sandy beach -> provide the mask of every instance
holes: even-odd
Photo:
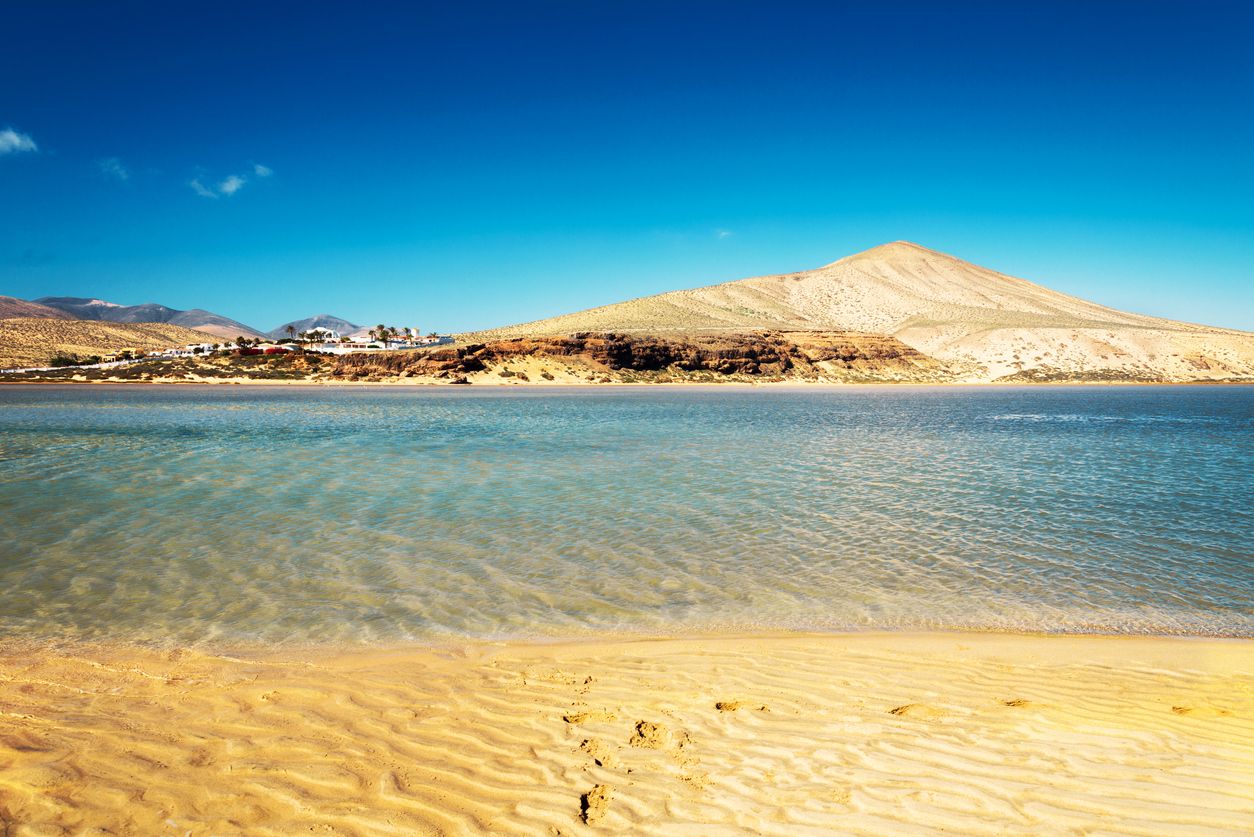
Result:
[[[84,386],[103,389],[112,388],[141,389],[152,386],[181,388],[240,386],[255,388],[298,388],[321,389],[447,391],[453,393],[480,391],[517,391],[531,393],[547,392],[626,390],[644,391],[655,390],[740,391],[745,390],[794,391],[838,391],[861,390],[899,391],[941,389],[1011,390],[1015,389],[1120,388],[1231,388],[1254,387],[1252,381],[1140,381],[974,382],[902,383],[774,381],[744,382],[677,381],[653,383],[632,383],[624,382],[590,383],[585,380],[525,381],[490,381],[476,382],[469,386],[440,382],[403,379],[380,381],[358,381],[313,379],[271,380],[239,377],[208,379],[184,379],[162,378],[138,381],[117,379],[89,380],[71,377],[57,380],[24,380],[0,379],[0,387],[19,388],[54,388],[70,386]]]
[[[516,837],[1218,837],[1254,837],[1254,112],[1248,108],[1254,4],[774,3],[712,8],[690,3],[133,3],[10,3],[0,35],[0,385],[0,837]]]
[[[191,650],[6,646],[0,659],[0,818],[9,834],[91,833],[582,834],[1032,833],[1241,834],[1254,816],[1254,647],[1246,640],[960,634],[783,635],[538,644],[506,643],[357,650],[214,654]]]

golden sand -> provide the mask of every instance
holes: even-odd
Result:
[[[801,635],[540,645],[511,644],[250,656],[103,648],[59,650],[8,647],[0,657],[0,825],[3,834],[462,833],[578,834],[1057,833],[1149,834],[1246,832],[1254,821],[1254,646],[1248,641],[1027,636],[870,634],[846,636]]]

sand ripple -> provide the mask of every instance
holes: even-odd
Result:
[[[1243,834],[1254,817],[1254,661],[1249,642],[961,635],[866,635],[707,639],[541,646],[490,645],[280,658],[230,658],[191,652],[11,649],[0,661],[0,818],[13,834],[96,833],[286,834],[305,831],[368,835],[406,833],[878,834],[893,833],[1028,834],[1096,831],[1113,834]]]

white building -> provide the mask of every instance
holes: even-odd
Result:
[[[341,338],[340,333],[336,330],[323,327],[314,327],[303,333],[311,338],[313,342],[339,342]]]

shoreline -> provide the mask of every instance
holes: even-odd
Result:
[[[807,390],[986,388],[1007,389],[1133,387],[1254,387],[1254,381],[1132,381],[966,382],[958,381],[936,382],[823,382],[787,381],[772,382],[710,381],[640,383],[636,382],[572,383],[551,382],[483,383],[460,384],[423,382],[399,379],[395,381],[353,381],[234,379],[190,380],[67,380],[49,381],[7,380],[0,378],[0,386],[59,387],[195,387],[216,388],[236,386],[281,388],[408,389],[427,391],[524,390],[668,389]]]
[[[1041,641],[1091,640],[1097,642],[1250,644],[1252,669],[1254,665],[1254,633],[1122,633],[1105,630],[1054,630],[995,627],[895,628],[872,626],[864,628],[716,628],[668,632],[595,630],[547,635],[486,636],[443,634],[423,638],[317,641],[278,643],[241,640],[194,644],[125,638],[109,639],[7,636],[0,633],[0,658],[26,653],[109,654],[113,653],[164,654],[193,653],[204,657],[270,659],[319,659],[361,656],[420,654],[446,655],[463,653],[467,649],[544,650],[558,648],[572,650],[587,647],[620,647],[679,642],[764,642],[808,640],[887,643],[975,639],[974,641],[1014,640]]]
[[[361,833],[672,833],[685,829],[784,834],[823,832],[866,834],[937,828],[972,834],[1098,829],[1132,833],[1199,830],[1239,834],[1254,809],[1254,646],[1250,639],[950,632],[772,633],[494,642],[286,650],[249,656],[104,645],[55,648],[0,643],[0,812],[5,823],[48,829],[277,834],[312,828]]]

